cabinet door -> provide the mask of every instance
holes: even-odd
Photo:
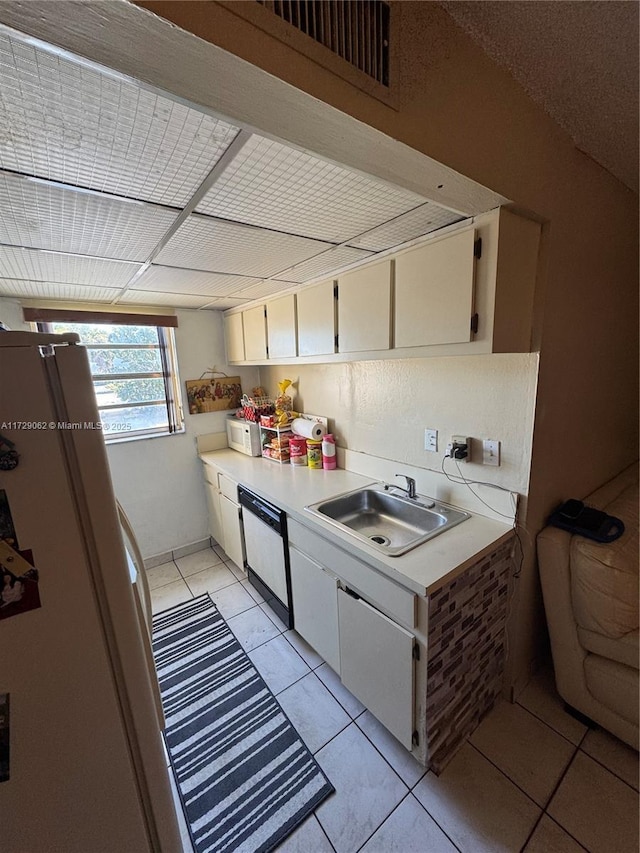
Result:
[[[218,489],[205,479],[205,491],[208,505],[209,525],[209,530],[210,534],[223,549],[225,548],[220,506],[220,494]]]
[[[321,566],[294,548],[290,548],[291,583],[294,619],[294,628],[332,668],[336,673],[340,674],[340,656],[338,632],[337,579]]]
[[[244,361],[245,357],[244,346],[243,322],[241,312],[224,316],[224,323],[227,359],[229,362]]]
[[[338,280],[338,352],[352,352],[389,349],[391,342],[391,296],[392,262],[388,261],[368,266],[343,275]]]
[[[473,308],[475,259],[474,254],[475,230],[469,229],[397,255],[395,262],[395,348],[467,342],[471,341],[471,320]]]
[[[295,295],[291,294],[272,301],[267,304],[267,327],[269,350],[269,358],[297,357],[297,340],[296,317]]]
[[[335,352],[335,302],[333,281],[327,281],[302,290],[297,293],[298,337],[299,356],[330,354]]]
[[[224,549],[227,554],[238,567],[244,568],[244,543],[240,510],[240,506],[220,493],[220,514],[222,523],[224,543]]]
[[[413,648],[415,641],[413,635],[360,599],[338,589],[338,599],[341,681],[407,749],[411,750],[414,725],[414,671]]]
[[[245,361],[263,360],[267,358],[267,343],[265,309],[264,304],[242,312],[244,335]]]

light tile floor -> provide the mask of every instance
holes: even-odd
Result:
[[[293,631],[287,630],[218,545],[148,570],[154,613],[207,591],[337,790],[278,849],[280,853],[461,853],[579,853],[638,853],[638,754],[602,730],[591,730],[566,713],[554,687],[552,673],[544,670],[531,681],[515,705],[500,701],[439,777],[421,767],[343,686],[328,665]],[[192,853],[185,825],[180,814],[184,853]]]

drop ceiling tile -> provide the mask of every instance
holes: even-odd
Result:
[[[179,206],[185,204],[237,134],[238,128],[115,77],[0,34],[0,76],[2,80],[2,98],[0,102],[0,167],[117,194]]]
[[[116,200],[46,185],[13,175],[0,174],[0,243],[55,250],[80,254],[134,261],[145,261],[176,217],[175,211],[141,203]]]
[[[139,268],[139,264],[64,254],[35,249],[27,249],[10,246],[0,246],[0,277],[17,279],[91,285],[95,287],[106,287],[119,288],[124,287]]]
[[[259,278],[214,273],[182,268],[157,265],[152,265],[134,284],[135,290],[148,290],[160,292],[185,293],[195,295],[207,295],[211,297],[231,295],[246,287],[260,282]]]
[[[264,278],[330,248],[329,244],[300,237],[196,215],[191,215],[182,225],[155,259],[160,264],[221,273],[227,273]]]
[[[393,220],[382,225],[359,237],[349,241],[349,245],[374,251],[382,251],[399,245],[403,243],[434,231],[465,218],[459,214],[447,210],[432,203],[426,203],[418,208],[402,215]]]
[[[333,248],[311,259],[284,271],[280,274],[280,278],[289,282],[302,283],[318,277],[327,276],[344,267],[372,256],[371,252],[344,246]]]
[[[280,143],[254,135],[233,160],[198,206],[198,210],[211,215],[304,236],[340,243],[424,203],[425,199],[417,194],[327,162],[311,154],[291,148]]]
[[[212,300],[211,303],[207,304],[207,309],[218,310],[222,311],[245,304],[251,300],[245,299],[223,297],[223,298]]]
[[[290,283],[274,280],[269,280],[260,282],[245,289],[234,295],[251,300],[269,296],[283,291],[295,286]]]
[[[0,296],[12,296],[26,298],[32,298],[101,302],[109,302],[117,296],[119,289],[86,286],[78,284],[70,284],[55,282],[51,282],[5,279],[0,279]]]
[[[182,293],[174,293],[132,290],[126,290],[118,300],[119,303],[130,303],[143,304],[151,306],[165,306],[191,308],[198,308],[204,306],[212,301],[211,297],[207,296],[190,295]]]

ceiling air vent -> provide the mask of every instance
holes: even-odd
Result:
[[[293,0],[256,0],[283,20],[295,27],[383,85],[389,86],[389,5],[381,0]]]

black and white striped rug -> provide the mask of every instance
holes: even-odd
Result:
[[[165,737],[196,853],[264,853],[274,848],[306,818],[334,789],[207,594],[158,614],[153,620],[153,647],[166,721]]]

